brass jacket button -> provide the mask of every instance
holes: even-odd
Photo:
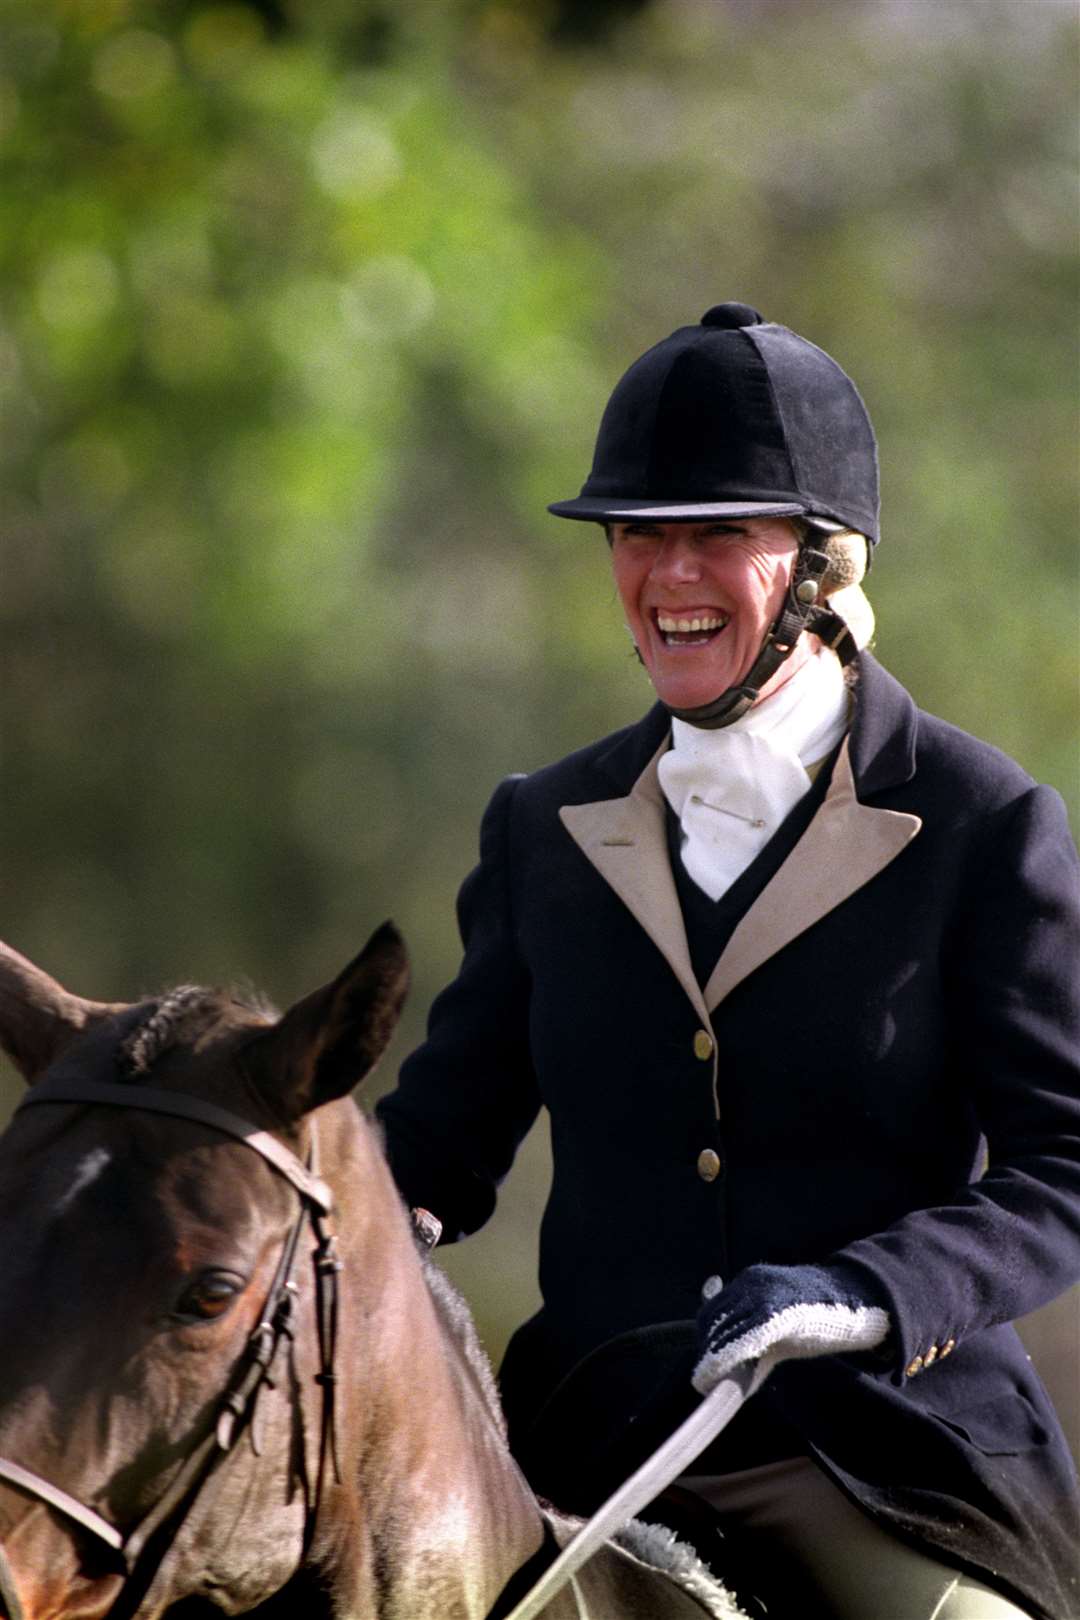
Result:
[[[699,1176],[706,1182],[713,1182],[720,1175],[721,1163],[718,1153],[711,1149],[705,1149],[699,1155],[697,1161],[697,1168]]]
[[[909,1378],[917,1375],[923,1369],[924,1363],[923,1357],[917,1354],[906,1367],[906,1374]]]
[[[940,1356],[943,1358],[951,1354],[956,1344],[955,1338],[950,1338],[940,1347]]]
[[[930,1367],[935,1362],[939,1355],[939,1349],[936,1344],[932,1344],[926,1353],[923,1362],[924,1368]]]
[[[696,1033],[693,1040],[693,1048],[694,1054],[699,1060],[706,1061],[711,1058],[714,1048],[714,1043],[712,1038],[706,1030],[700,1028]]]

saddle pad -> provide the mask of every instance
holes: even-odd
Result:
[[[745,1612],[691,1549],[664,1527],[633,1521],[620,1532],[617,1542],[608,1542],[575,1577],[581,1620],[717,1620],[747,1620]],[[580,1527],[580,1522],[544,1510],[560,1546],[566,1545]]]

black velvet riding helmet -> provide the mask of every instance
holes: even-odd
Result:
[[[600,522],[633,520],[688,522],[730,517],[819,517],[878,540],[878,476],[876,443],[867,411],[851,379],[823,350],[744,304],[726,302],[707,311],[699,325],[680,328],[638,358],[617,384],[602,418],[592,468],[578,498],[554,503],[548,509],[560,517]]]

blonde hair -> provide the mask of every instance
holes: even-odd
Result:
[[[872,642],[875,628],[873,609],[862,588],[869,561],[869,541],[858,531],[847,529],[824,535],[819,531],[813,535],[813,544],[829,558],[829,565],[823,578],[823,593],[830,607],[845,621],[858,647],[862,650]]]

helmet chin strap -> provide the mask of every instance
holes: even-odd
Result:
[[[826,555],[805,544],[800,549],[783,608],[768,632],[760,652],[743,682],[727,689],[711,702],[686,709],[664,704],[671,716],[702,729],[720,729],[736,721],[754,705],[765,685],[793,652],[801,634],[806,630],[818,635],[825,645],[836,651],[843,665],[848,664],[857,652],[856,643],[843,619],[827,606],[818,606],[822,578],[830,563]]]

